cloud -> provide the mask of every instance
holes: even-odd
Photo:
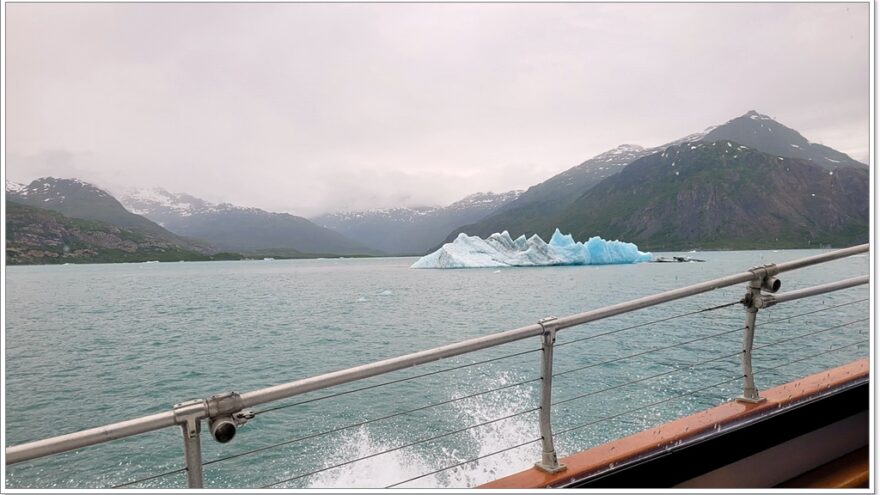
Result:
[[[7,6],[7,170],[11,177],[82,174],[84,179],[136,186],[157,185],[217,200],[309,215],[336,209],[449,203],[475,191],[525,188],[622,142],[657,145],[729,119],[753,108],[803,132],[806,136],[867,161],[869,104],[869,10],[866,4],[11,4]],[[76,161],[62,162],[44,158],[55,150],[75,150]]]

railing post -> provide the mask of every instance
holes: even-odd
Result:
[[[766,265],[761,267],[757,267],[749,270],[756,275],[750,282],[745,296],[742,301],[746,311],[746,318],[742,350],[742,368],[744,380],[742,395],[736,398],[737,402],[758,403],[767,399],[761,397],[754,381],[752,362],[752,352],[755,333],[756,316],[759,309],[765,306],[762,294],[762,289],[775,293],[781,286],[781,282],[773,277],[779,272],[774,265]]]
[[[543,329],[542,338],[541,383],[541,401],[539,413],[539,422],[542,439],[542,456],[541,461],[535,464],[536,467],[549,473],[555,473],[565,470],[566,466],[558,462],[551,426],[551,415],[553,348],[556,336],[556,317],[543,318],[538,322]]]
[[[200,435],[200,428],[201,420],[206,414],[207,406],[204,400],[193,400],[174,405],[175,421],[180,424],[184,441],[184,451],[187,474],[187,488],[203,488],[203,478]]]

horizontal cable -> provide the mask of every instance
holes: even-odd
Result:
[[[735,353],[718,357],[708,360],[690,364],[686,366],[675,369],[618,385],[590,392],[565,399],[553,403],[550,405],[557,405],[580,399],[612,390],[628,386],[633,384],[642,382],[663,376],[672,374],[705,364],[741,355],[743,351],[739,351]]]
[[[681,395],[677,396],[658,402],[627,411],[614,416],[607,417],[587,424],[561,431],[555,434],[558,435],[572,431],[593,424],[654,406],[675,399],[691,395],[728,383],[738,380],[745,376],[741,375],[736,377],[701,389],[693,390]],[[436,474],[451,469],[494,455],[518,448],[542,440],[542,438],[538,438],[509,447],[465,461],[428,473],[399,482],[385,487],[386,488],[391,488],[425,477]]]
[[[863,299],[826,307],[816,310],[792,316],[764,322],[755,324],[755,328],[762,326],[789,320],[821,312],[867,301],[870,299],[868,298]]]
[[[422,478],[464,465],[488,457],[519,448],[536,442],[542,440],[542,436],[538,438],[509,447],[477,457],[428,473],[402,481],[385,487],[386,488],[391,488]]]
[[[556,432],[554,436],[556,436],[613,419],[634,412],[645,409],[677,399],[696,394],[703,391],[711,389],[724,384],[739,380],[745,377],[745,375],[738,375],[738,376],[709,386],[694,390],[656,402],[620,413],[602,418]]]
[[[842,324],[837,325],[817,331],[799,335],[792,337],[775,341],[758,346],[753,346],[753,351],[760,349],[774,346],[783,343],[807,337],[815,335],[861,322],[869,321],[869,318],[864,318],[862,319],[856,320]]]
[[[613,359],[563,371],[552,375],[554,377],[555,377],[586,369],[636,357],[668,349],[685,345],[699,341],[721,336],[744,330],[745,326],[734,329],[690,340],[667,346],[656,348],[641,352]]]
[[[188,468],[185,467],[170,471],[169,471],[148,477],[125,483],[116,485],[109,487],[112,489],[120,488],[141,483],[177,473],[186,472]]]
[[[357,427],[384,420],[455,402],[472,398],[482,395],[535,382],[541,381],[541,377],[529,380],[523,381],[447,400],[408,410],[395,413],[381,417],[375,418],[325,431],[291,439],[251,450],[234,454],[217,459],[211,460],[203,463],[203,465],[208,465],[244,456],[279,447]]]
[[[713,307],[702,309],[647,322],[602,333],[584,337],[561,343],[557,343],[554,347],[559,347],[579,342],[613,334],[662,322],[706,312],[724,308],[738,304],[740,304],[740,300],[735,302],[729,303]]]
[[[859,341],[839,347],[826,350],[820,353],[805,357],[800,359],[794,360],[772,367],[762,368],[754,372],[753,375],[768,371],[775,370],[792,364],[804,361],[827,354],[829,353],[859,345],[866,345],[870,342]]]
[[[306,400],[265,409],[255,412],[256,415],[304,404],[315,402],[340,396],[384,386],[416,379],[465,368],[479,365],[523,355],[542,350],[539,348],[476,362],[430,372],[368,386]]]
[[[435,440],[501,421],[513,418],[522,415],[538,411],[541,407],[537,407],[474,425],[464,428],[448,431],[442,434],[423,439],[362,457],[317,470],[262,486],[261,488],[268,488],[277,485],[313,475],[322,472],[340,467],[395,451],[410,447]]]

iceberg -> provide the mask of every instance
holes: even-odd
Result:
[[[445,244],[436,251],[420,258],[410,268],[475,268],[574,265],[627,264],[650,261],[653,254],[639,251],[635,244],[616,240],[608,241],[597,236],[592,237],[583,243],[575,241],[570,234],[562,234],[557,227],[548,244],[537,233],[529,238],[521,236],[513,240],[507,231],[493,234],[486,239],[461,233],[453,242]]]

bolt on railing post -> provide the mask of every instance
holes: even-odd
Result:
[[[755,332],[756,317],[759,309],[765,306],[761,292],[763,288],[771,292],[776,292],[782,284],[773,276],[778,272],[775,265],[766,265],[750,270],[755,274],[755,278],[749,283],[747,292],[742,301],[746,311],[746,318],[742,349],[743,393],[735,399],[740,402],[759,403],[767,399],[761,397],[754,381],[754,375],[752,365],[752,354]]]
[[[204,400],[194,400],[174,405],[175,420],[180,424],[184,441],[184,451],[187,476],[187,488],[203,488],[203,478],[200,433],[201,418],[206,414],[207,406]]]
[[[554,444],[551,423],[552,374],[553,356],[553,346],[555,342],[557,327],[555,323],[556,317],[549,317],[538,321],[543,330],[542,337],[541,384],[541,401],[539,413],[539,422],[542,441],[542,456],[541,461],[535,464],[536,467],[549,473],[555,473],[565,470],[566,466],[558,462],[557,455]]]

